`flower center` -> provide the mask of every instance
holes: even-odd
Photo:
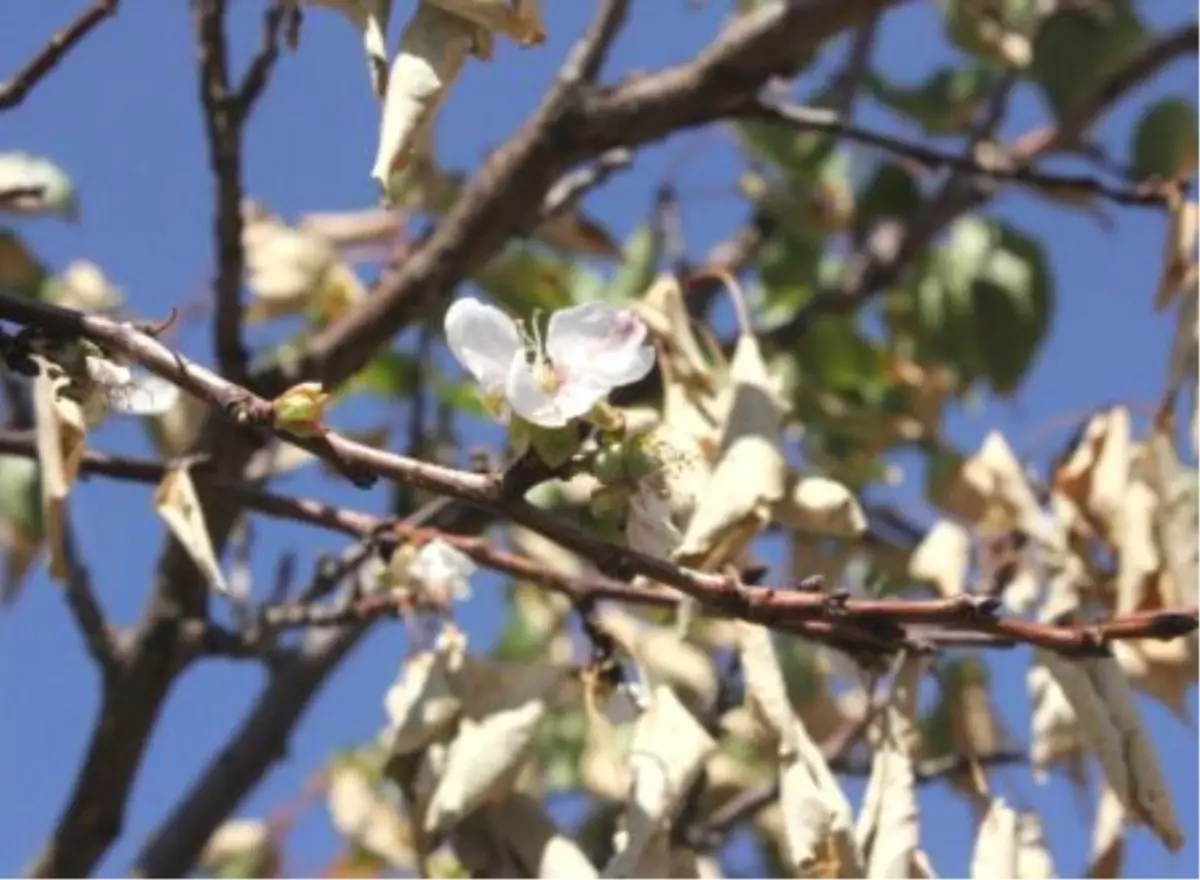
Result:
[[[539,356],[533,367],[533,378],[538,388],[547,394],[554,394],[560,389],[563,383],[562,377],[549,361]]]

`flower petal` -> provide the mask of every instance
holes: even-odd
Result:
[[[505,393],[512,408],[520,417],[531,423],[545,427],[561,427],[568,423],[568,418],[561,413],[558,407],[555,395],[544,390],[537,382],[530,364],[522,357],[516,357],[511,362],[505,388]]]
[[[547,353],[554,364],[570,380],[581,380],[586,378],[594,384],[603,384],[610,388],[631,383],[645,376],[653,366],[654,350],[645,344],[646,326],[631,311],[615,309],[603,303],[590,303],[554,312],[549,322],[546,344]]]
[[[458,361],[480,384],[486,393],[493,394],[504,389],[511,365],[516,361],[523,348],[521,337],[515,322],[501,310],[471,298],[464,298],[453,303],[447,311],[444,323],[448,346]]]

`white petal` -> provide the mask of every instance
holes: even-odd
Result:
[[[532,368],[523,357],[516,357],[511,362],[505,386],[505,394],[513,410],[520,416],[531,423],[545,427],[563,427],[570,419],[559,410],[556,396],[543,390],[534,377]]]
[[[106,401],[113,410],[129,415],[142,416],[153,416],[160,415],[170,410],[176,403],[181,393],[177,386],[157,376],[150,375],[136,378],[126,384],[106,387]]]
[[[96,382],[106,386],[123,385],[133,382],[133,377],[129,368],[100,357],[86,356],[85,363],[89,376]]]
[[[554,395],[554,405],[565,422],[584,415],[592,410],[595,405],[605,398],[613,386],[605,381],[590,376],[579,379],[567,378]]]
[[[645,344],[646,326],[631,311],[615,309],[603,303],[590,303],[558,311],[551,316],[548,328],[546,344],[547,353],[554,364],[570,379],[586,377],[612,388],[639,380],[649,372],[654,363],[654,350]]]
[[[487,393],[496,393],[503,389],[511,366],[523,349],[520,333],[514,321],[501,310],[471,298],[464,298],[453,303],[447,311],[444,324],[448,345],[454,355],[467,371],[473,375]]]
[[[407,574],[431,590],[443,591],[453,598],[466,598],[469,594],[468,578],[477,570],[474,563],[468,556],[442,540],[434,540],[423,546],[409,567]]]

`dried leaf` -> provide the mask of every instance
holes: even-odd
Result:
[[[90,313],[110,312],[120,307],[124,300],[124,296],[120,288],[113,284],[94,263],[84,260],[73,260],[65,270],[47,285],[45,298],[51,302],[62,307]]]
[[[1067,659],[1039,648],[1036,653],[1037,662],[1045,666],[1061,686],[1081,722],[1084,737],[1097,753],[1109,784],[1132,817],[1150,827],[1171,851],[1179,850],[1183,841],[1157,759],[1134,706],[1129,685],[1116,662],[1110,657]]]
[[[331,772],[328,785],[327,802],[332,825],[340,834],[384,861],[395,870],[407,871],[415,867],[416,861],[411,826],[400,814],[396,806],[386,801],[360,771],[351,766],[341,766]]]
[[[561,831],[536,800],[524,794],[512,794],[501,802],[476,813],[472,820],[479,818],[487,827],[492,841],[486,860],[477,866],[476,876],[514,876],[544,878],[594,878],[598,876],[597,870],[573,839]],[[498,860],[515,867],[516,873],[502,873],[498,870],[496,848],[506,851]],[[456,847],[461,859],[471,868],[470,860]],[[460,828],[466,828],[466,822]]]
[[[61,583],[68,577],[65,539],[65,509],[67,496],[78,477],[85,449],[86,427],[83,410],[78,403],[64,393],[71,379],[55,364],[37,355],[38,374],[33,383],[33,402],[41,488],[42,520],[49,558],[49,571],[52,578]]]
[[[1047,771],[1057,762],[1067,760],[1077,763],[1081,760],[1085,743],[1078,716],[1062,687],[1046,666],[1033,664],[1027,674],[1027,687],[1032,701],[1030,758],[1035,779],[1042,784],[1045,780]]]
[[[1170,435],[1162,426],[1156,426],[1149,440],[1149,482],[1158,495],[1159,503],[1156,520],[1160,548],[1173,584],[1180,595],[1173,598],[1180,605],[1196,605],[1197,585],[1200,580],[1200,530],[1198,526],[1196,496],[1196,481],[1194,473],[1189,474],[1181,466]]]
[[[795,755],[797,750],[797,737],[795,716],[771,634],[766,627],[740,620],[736,624],[737,642],[747,697],[779,743],[780,757],[789,758]]]
[[[1162,272],[1154,302],[1155,309],[1161,311],[1169,305],[1182,287],[1187,274],[1194,265],[1197,236],[1200,231],[1200,209],[1195,202],[1178,198],[1171,207],[1170,218],[1163,252]]]
[[[914,875],[920,840],[919,808],[916,796],[914,761],[919,744],[916,713],[917,705],[917,688],[926,662],[913,654],[905,658],[898,673],[890,702],[874,723],[871,741],[874,748],[871,769],[855,833],[857,844],[863,854],[867,878],[906,878]]]
[[[402,667],[397,682],[389,689],[385,698],[385,710],[390,720],[384,738],[393,754],[402,754],[419,750],[448,731],[461,715],[464,706],[453,688],[452,677],[460,671],[465,658],[466,641],[456,629],[447,626],[439,636],[433,651],[424,651],[410,658]]]
[[[948,598],[960,595],[964,592],[970,564],[971,536],[965,528],[951,521],[943,519],[936,522],[913,552],[908,564],[908,574],[912,579],[933,585],[941,596]]]
[[[224,822],[213,832],[197,860],[198,867],[214,876],[231,876],[227,871],[234,864],[252,869],[232,876],[271,877],[277,875],[280,863],[279,854],[272,838],[270,825],[265,821],[260,819],[232,819]]]
[[[1025,811],[1018,813],[1017,836],[1017,872],[1015,876],[1027,880],[1050,880],[1057,876],[1053,859],[1045,840],[1041,819],[1036,813]]]
[[[563,678],[563,669],[554,667],[507,664],[495,664],[486,666],[466,666],[454,681],[468,712],[447,750],[444,770],[437,782],[424,817],[424,831],[434,833],[446,830],[482,804],[502,795],[515,778],[534,741],[539,726],[545,715],[550,691]]]
[[[721,434],[716,465],[701,495],[675,557],[681,563],[702,569],[716,567],[731,561],[770,520],[774,508],[785,496],[787,468],[779,446],[785,411],[772,385],[756,339],[748,332],[742,332],[729,370],[733,391],[732,403]]]
[[[1007,879],[1023,876],[1018,873],[1018,818],[1016,812],[1007,805],[1003,798],[993,798],[980,826],[972,858],[971,877],[980,880],[990,878]]]
[[[48,160],[19,152],[0,153],[0,212],[35,215],[57,215],[73,220],[79,212],[74,185],[68,176],[57,166]]]
[[[1092,836],[1091,857],[1086,876],[1090,878],[1116,878],[1122,876],[1122,864],[1124,852],[1124,838],[1126,819],[1126,812],[1119,798],[1111,786],[1106,785],[1097,803]]]
[[[809,532],[848,538],[860,536],[867,529],[867,519],[856,499],[849,489],[836,481],[821,477],[807,476],[794,480],[787,495],[775,508],[775,518],[783,524]]]
[[[1107,541],[1116,542],[1121,526],[1120,519],[1129,479],[1132,446],[1130,416],[1126,407],[1116,407],[1110,411],[1097,414],[1089,421],[1082,438],[1071,457],[1055,474],[1054,487],[1073,502]]]
[[[423,0],[490,30],[504,33],[523,47],[535,46],[544,43],[546,39],[540,8],[541,0]]]
[[[645,866],[644,857],[647,851],[668,828],[684,796],[716,747],[716,742],[668,686],[660,685],[652,691],[649,707],[636,722],[629,752],[630,787],[625,815],[625,841],[602,872],[605,877],[639,877],[638,869]]]
[[[154,500],[155,509],[213,589],[222,594],[229,595],[229,588],[212,545],[203,511],[190,476],[189,466],[176,466],[166,471],[156,490]]]
[[[451,85],[457,79],[469,54],[490,55],[490,43],[477,25],[428,2],[421,2],[406,27],[388,77],[377,154],[371,176],[390,197],[392,174],[404,170],[415,148],[422,129],[428,125]]]

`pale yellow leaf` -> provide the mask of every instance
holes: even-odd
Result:
[[[1162,563],[1155,533],[1155,520],[1158,508],[1158,496],[1148,484],[1140,480],[1133,480],[1129,485],[1125,495],[1118,546],[1117,594],[1114,610],[1116,614],[1127,614],[1140,609],[1147,590],[1157,575]]]
[[[809,532],[849,538],[861,535],[867,528],[866,516],[850,490],[839,482],[822,477],[806,476],[794,480],[786,497],[777,504],[774,511],[776,519],[783,524]]]
[[[1018,872],[1018,818],[1016,812],[1010,808],[1002,798],[993,798],[979,828],[971,864],[971,877],[977,880],[1009,880],[1021,876]]]
[[[357,768],[342,766],[332,770],[328,781],[327,805],[333,827],[339,834],[383,860],[394,869],[405,871],[414,868],[416,860],[410,823],[400,815],[396,806],[386,801]]]
[[[89,313],[101,313],[110,312],[120,307],[125,299],[121,289],[111,282],[97,265],[87,260],[74,260],[67,267],[47,288],[47,298],[56,305]]]
[[[222,594],[229,594],[229,588],[212,545],[203,511],[187,466],[176,466],[166,471],[155,492],[154,503],[156,511],[213,589]]]
[[[1194,473],[1190,474],[1182,468],[1170,434],[1161,427],[1156,427],[1149,438],[1149,481],[1160,499],[1156,519],[1160,548],[1177,595],[1166,599],[1168,604],[1195,605],[1197,600],[1197,586],[1200,581],[1198,566],[1200,558],[1200,529],[1197,522],[1196,481]]]
[[[70,380],[56,364],[37,355],[38,374],[33,383],[33,402],[38,460],[40,465],[42,520],[49,561],[49,572],[52,578],[61,583],[68,577],[68,565],[66,556],[65,511],[67,497],[79,474],[85,449],[86,437],[86,422],[80,404],[64,394]]]
[[[1126,822],[1126,811],[1119,798],[1111,786],[1105,785],[1096,807],[1091,844],[1091,857],[1086,876],[1090,878],[1116,878],[1122,876],[1122,864],[1124,852],[1124,838]]]
[[[447,91],[460,74],[469,52],[484,53],[479,26],[428,2],[421,2],[404,30],[396,57],[392,62],[387,84],[376,159],[371,174],[385,192],[390,192],[389,182],[393,172],[404,170],[423,127],[428,125]]]
[[[1157,758],[1132,701],[1129,684],[1115,660],[1110,657],[1068,659],[1040,648],[1036,653],[1039,663],[1047,667],[1061,686],[1082,724],[1083,736],[1096,752],[1109,784],[1132,817],[1150,827],[1171,851],[1181,848],[1183,840]]]
[[[237,818],[224,821],[212,834],[197,860],[197,865],[203,870],[215,874],[232,860],[245,858],[248,854],[259,853],[259,858],[267,864],[277,864],[278,856],[272,839],[270,825],[263,819]]]
[[[757,341],[745,331],[740,337],[730,367],[733,397],[718,446],[717,462],[698,502],[675,556],[676,560],[693,567],[706,568],[723,565],[733,559],[769,522],[774,508],[785,495],[787,467],[779,447],[785,411],[771,383]]]
[[[400,754],[421,749],[433,739],[443,735],[459,717],[464,706],[452,688],[451,677],[459,671],[464,660],[465,641],[454,628],[447,627],[440,636],[434,650],[422,652],[410,658],[403,666],[397,681],[388,691],[385,698],[385,709],[389,719],[385,739],[393,753]]]
[[[1160,280],[1154,303],[1155,309],[1160,311],[1168,307],[1179,291],[1190,267],[1194,264],[1197,238],[1197,234],[1200,229],[1200,209],[1195,202],[1178,198],[1171,206],[1170,217],[1164,247]]]
[[[916,796],[914,760],[919,744],[916,710],[918,684],[926,664],[922,658],[911,654],[905,658],[897,675],[889,703],[874,721],[869,735],[873,750],[871,770],[855,832],[857,845],[863,856],[867,878],[905,878],[913,875],[920,841],[919,808]]]
[[[1030,756],[1034,777],[1039,782],[1044,782],[1048,770],[1058,762],[1066,760],[1077,761],[1082,754],[1085,744],[1079,718],[1060,684],[1045,665],[1033,664],[1027,674],[1027,685],[1032,705],[1031,717]]]
[[[794,756],[797,750],[797,734],[794,709],[791,703],[770,630],[763,626],[739,620],[736,624],[738,637],[738,648],[745,685],[746,696],[770,729],[773,737],[778,741],[780,756],[786,758]]]
[[[1015,876],[1024,880],[1050,880],[1057,876],[1053,859],[1045,840],[1043,826],[1040,818],[1035,812],[1023,811],[1017,815],[1017,872]]]
[[[941,596],[949,598],[964,593],[970,563],[971,535],[962,525],[943,519],[937,521],[914,550],[908,564],[908,575],[915,580],[933,585]]]
[[[666,559],[678,548],[682,540],[682,534],[673,521],[670,504],[667,496],[646,485],[640,485],[633,495],[629,496],[625,530],[626,540],[630,548],[657,558]]]
[[[543,44],[546,39],[540,8],[541,0],[423,0],[493,31],[504,33],[520,45],[528,47]]]
[[[605,877],[639,876],[636,872],[647,849],[669,825],[689,788],[716,747],[716,742],[668,686],[658,685],[651,693],[649,706],[636,723],[629,751],[630,787],[625,815],[626,840],[603,871]]]

